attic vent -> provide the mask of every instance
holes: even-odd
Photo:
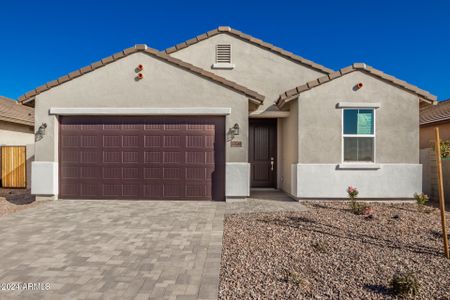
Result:
[[[216,46],[216,63],[231,63],[231,45],[229,44],[220,44]]]
[[[231,44],[218,44],[217,46],[216,44],[215,62],[212,67],[218,69],[232,69],[235,67],[234,66],[231,62]]]

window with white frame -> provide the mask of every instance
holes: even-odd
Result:
[[[375,162],[375,109],[365,108],[351,108],[343,109],[343,162]]]

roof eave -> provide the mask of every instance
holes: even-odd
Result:
[[[106,65],[131,54],[138,52],[143,52],[177,66],[180,68],[193,73],[196,75],[212,81],[227,88],[231,89],[238,93],[242,94],[258,102],[258,104],[262,104],[264,100],[265,96],[236,83],[210,72],[183,61],[174,57],[170,56],[155,49],[150,48],[143,44],[138,44],[99,61],[63,76],[56,80],[47,83],[19,97],[19,103],[23,104],[32,103],[37,95],[59,85]]]
[[[222,33],[229,34],[235,37],[245,41],[263,48],[267,50],[275,53],[285,58],[302,64],[316,70],[326,74],[334,72],[333,70],[309,60],[299,56],[293,53],[283,49],[275,46],[271,44],[232,28],[228,26],[219,26],[218,28],[214,29],[171,47],[164,50],[164,53],[171,54],[197,43],[214,36]]]
[[[287,102],[296,98],[300,94],[317,86],[321,85],[355,71],[362,71],[387,82],[397,86],[399,88],[418,96],[419,100],[429,104],[437,105],[437,97],[406,82],[398,79],[390,75],[386,74],[363,63],[354,63],[354,64],[329,74],[287,91],[281,94],[276,104],[280,108]]]

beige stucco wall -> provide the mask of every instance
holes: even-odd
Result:
[[[435,127],[439,127],[440,135],[440,139],[443,140],[449,140],[450,138],[450,121],[449,123],[439,124],[431,124],[426,126],[422,126],[420,129],[420,149],[430,148],[434,144],[435,138]]]
[[[222,33],[171,54],[172,56],[188,62],[252,89],[266,96],[264,104],[257,109],[256,114],[265,110],[277,109],[273,106],[279,95],[287,90],[324,75],[323,73],[296,62],[284,58],[279,55],[225,33]],[[236,66],[231,70],[215,69],[211,67],[215,62],[215,48],[217,44],[231,44],[232,48],[232,63]]]
[[[33,128],[29,126],[13,123],[8,122],[0,121],[0,145],[25,145],[34,143],[34,137]]]
[[[419,102],[417,96],[389,84],[360,71],[356,71],[300,94],[298,111],[299,121],[299,147],[298,151],[299,163],[330,164],[341,163],[342,155],[342,109],[336,108],[337,102],[349,102],[380,103],[381,107],[376,110],[376,163],[392,163],[419,164]],[[354,91],[353,87],[361,81],[364,85],[360,90]]]
[[[281,164],[281,169],[280,171],[281,175],[279,187],[284,191],[291,194],[291,182],[292,170],[291,168],[292,164],[296,164],[298,159],[298,104],[299,103],[295,102],[290,105],[290,113],[289,117],[280,119],[279,123],[282,135],[281,140],[282,145],[281,152],[279,156],[279,160]]]
[[[35,110],[35,121],[36,127],[43,123],[48,123],[47,133],[42,140],[36,143],[36,161],[58,161],[58,120],[56,116],[49,115],[49,108],[54,107],[62,108],[67,107],[125,107],[173,108],[188,107],[231,107],[231,114],[226,119],[226,129],[230,128],[233,124],[238,123],[241,128],[241,133],[238,139],[242,140],[243,148],[231,148],[227,142],[226,157],[228,162],[247,162],[248,153],[247,148],[248,134],[248,101],[247,97],[232,90],[200,77],[196,75],[143,53],[136,53],[49,90],[37,96]],[[144,79],[135,81],[135,69],[140,63],[144,66]]]

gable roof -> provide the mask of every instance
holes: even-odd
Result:
[[[139,44],[132,47],[128,48],[113,55],[105,58],[90,65],[63,76],[56,80],[47,83],[19,97],[19,102],[24,104],[33,101],[35,96],[54,87],[73,79],[102,67],[113,62],[123,58],[131,54],[139,52],[145,53],[174,65],[209,80],[233,90],[246,96],[253,102],[260,105],[264,100],[265,96],[258,93],[234,82],[207,71],[188,63],[151,48],[144,44]]]
[[[378,78],[388,82],[398,87],[415,94],[418,95],[420,100],[432,104],[436,104],[436,97],[428,92],[406,82],[385,73],[363,63],[354,63],[354,64],[338,71],[308,82],[307,83],[282,93],[276,103],[276,105],[280,108],[286,103],[298,97],[299,94],[330,81],[355,71],[362,71],[370,74]]]
[[[445,121],[449,121],[450,119],[450,99],[446,99],[448,100],[441,101],[436,104],[438,105],[431,106],[427,106],[427,107],[420,110],[420,125],[426,125],[439,122]]]
[[[229,34],[238,38],[245,41],[258,46],[262,48],[270,51],[290,60],[297,62],[324,73],[329,73],[333,72],[333,70],[311,61],[294,54],[293,53],[280,48],[249,35],[237,30],[233,29],[228,26],[221,26],[216,29],[207,32],[181,43],[174,46],[166,49],[164,52],[168,54],[171,54],[179,50],[183,49],[219,34],[224,33]]]
[[[0,120],[15,123],[31,126],[34,126],[34,109],[20,104],[16,101],[2,96],[0,96]]]

